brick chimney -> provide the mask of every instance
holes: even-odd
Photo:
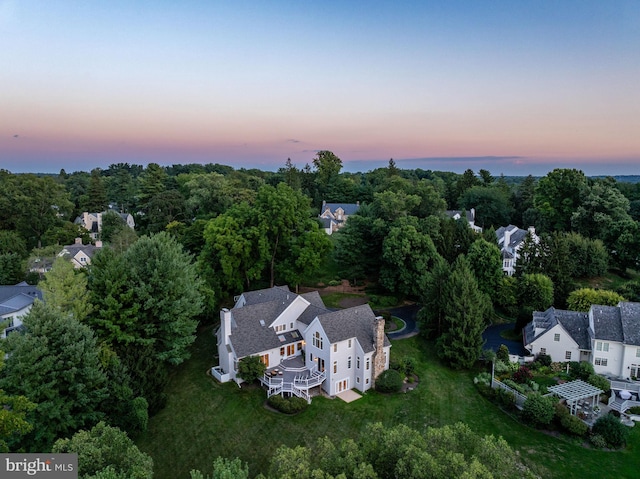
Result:
[[[385,321],[383,317],[377,316],[373,324],[374,343],[373,366],[372,377],[373,381],[385,370],[387,358],[385,356],[384,350],[385,332],[384,334]]]

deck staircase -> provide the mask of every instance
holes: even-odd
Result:
[[[267,373],[261,378],[261,382],[267,389],[267,398],[277,394],[289,393],[304,399],[310,404],[311,400],[310,389],[320,385],[326,378],[326,373],[318,371],[317,369],[311,370],[300,368],[288,368],[281,364],[283,371],[283,376],[273,377]]]

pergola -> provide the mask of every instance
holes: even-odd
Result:
[[[577,380],[548,387],[548,391],[561,398],[565,399],[572,415],[576,414],[583,404],[587,405],[590,401],[592,410],[597,405],[600,395],[605,392],[592,385],[581,380]]]

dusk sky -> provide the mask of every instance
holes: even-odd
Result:
[[[0,0],[0,167],[15,172],[87,171],[119,162],[142,164],[222,163],[230,166],[276,170],[289,158],[299,167],[311,162],[317,150],[331,150],[343,160],[346,171],[367,171],[394,159],[399,167],[452,171],[488,169],[495,175],[543,175],[555,167],[578,167],[588,175],[640,173],[640,0],[525,1],[320,1],[128,1]]]

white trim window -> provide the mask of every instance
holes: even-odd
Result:
[[[571,360],[572,352],[570,351],[566,351],[565,354],[565,359],[567,360]]]
[[[554,336],[554,340],[555,342],[559,342],[560,340],[560,335],[559,333],[555,333]]]
[[[608,362],[607,358],[604,358],[596,357],[594,362],[596,366],[607,366]]]
[[[597,341],[596,344],[596,350],[599,351],[608,352],[609,350],[609,343],[600,341]]]

